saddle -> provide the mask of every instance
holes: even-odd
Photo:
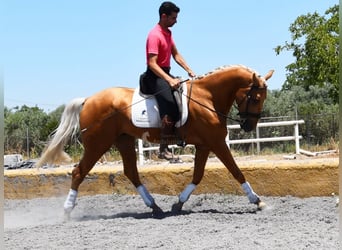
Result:
[[[132,109],[132,120],[133,124],[137,127],[144,128],[161,128],[161,122],[158,105],[156,100],[153,95],[148,95],[144,94],[140,91],[140,87],[137,87],[134,92],[131,105]],[[180,121],[176,122],[175,127],[180,127],[185,124],[188,116],[187,89],[186,83],[183,83],[178,89],[177,91],[174,91],[174,95],[177,102],[180,113]]]

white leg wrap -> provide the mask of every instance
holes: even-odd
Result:
[[[66,200],[64,204],[64,211],[68,213],[70,213],[75,206],[77,196],[78,192],[76,190],[70,189]]]
[[[137,190],[140,195],[145,203],[148,207],[152,207],[153,204],[155,204],[155,202],[153,198],[147,190],[144,185],[141,185],[137,187]]]
[[[186,202],[189,198],[191,194],[194,190],[196,187],[196,185],[192,183],[188,185],[179,196],[179,201],[183,203]]]
[[[242,187],[250,202],[254,204],[258,202],[259,198],[258,196],[253,190],[248,182],[246,182],[242,184]]]

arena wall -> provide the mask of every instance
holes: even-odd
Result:
[[[298,197],[329,196],[333,193],[338,193],[338,158],[329,158],[325,159],[268,161],[248,161],[239,163],[240,168],[257,193],[264,196],[285,196],[289,195]],[[44,169],[4,170],[4,199],[26,199],[57,196],[65,196],[70,188],[72,167],[59,167],[61,168]],[[192,164],[167,164],[165,165],[158,165],[139,167],[139,171],[141,179],[151,193],[171,195],[177,195],[191,182],[193,170]],[[122,166],[99,165],[94,167],[80,187],[79,195],[111,194],[115,193],[122,194],[136,194],[135,188],[124,175]],[[205,174],[202,181],[195,190],[194,194],[205,193],[243,194],[240,186],[223,165],[219,163],[207,163]]]

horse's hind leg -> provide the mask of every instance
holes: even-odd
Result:
[[[83,156],[79,163],[74,168],[72,172],[72,179],[71,188],[65,201],[64,206],[65,218],[68,219],[72,210],[75,206],[78,193],[78,189],[80,185],[83,181],[86,176],[90,171],[101,156],[110,148],[112,144],[110,140],[109,140],[104,143],[103,141],[93,141],[90,143],[84,143],[84,148],[85,148]],[[101,139],[99,136],[99,140]]]
[[[141,182],[139,176],[137,168],[137,161],[135,147],[135,138],[126,134],[122,134],[124,135],[119,136],[117,140],[115,141],[115,145],[119,151],[122,157],[124,169],[124,173],[136,188],[138,192],[147,206],[153,209],[153,214],[156,215],[162,214],[163,212],[156,204],[153,198],[146,188]]]
[[[76,200],[77,198],[79,185],[81,184],[85,177],[89,172],[92,168],[96,161],[87,161],[87,157],[83,157],[81,161],[75,167],[72,172],[72,181],[71,188],[65,201],[64,204],[65,219],[69,219],[71,211],[72,211],[76,204]],[[87,155],[85,152],[85,156]]]

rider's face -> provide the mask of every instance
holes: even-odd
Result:
[[[166,15],[166,23],[167,27],[171,27],[177,22],[177,18],[178,14],[176,12],[172,12],[170,15]]]

